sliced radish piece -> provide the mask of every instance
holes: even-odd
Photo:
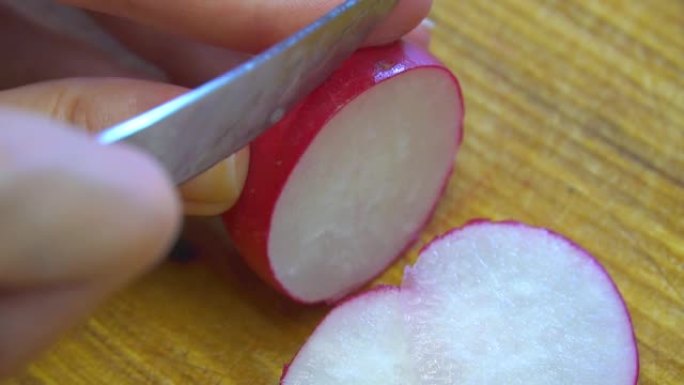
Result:
[[[458,84],[451,72],[420,47],[401,42],[390,46],[362,50],[353,55],[333,76],[276,125],[250,145],[250,168],[242,197],[224,217],[226,226],[242,256],[260,276],[294,299],[307,303],[336,300],[356,289],[380,273],[410,244],[429,217],[444,188],[453,166],[461,135],[463,116],[462,100]]]
[[[375,369],[368,369],[365,362],[374,362],[380,354],[397,369],[396,373],[384,375],[389,379],[403,378],[407,381],[395,383],[416,385],[573,384],[635,385],[638,375],[638,354],[629,314],[620,294],[607,273],[597,261],[581,248],[559,235],[546,230],[512,222],[482,222],[471,224],[437,239],[422,251],[416,264],[407,270],[399,294],[383,296],[373,293],[365,303],[362,296],[337,308],[324,321],[294,359],[282,381],[282,385],[334,385],[346,383],[386,383],[365,381],[379,374]],[[343,373],[354,372],[359,376],[352,382],[330,370],[338,365],[332,361],[342,361],[352,366]],[[378,314],[378,309],[383,309],[380,327],[367,320],[369,315]],[[389,342],[391,338],[402,341]]]
[[[402,316],[401,301],[398,288],[380,288],[352,299],[333,310],[322,324],[316,329],[314,338],[299,352],[299,360],[307,364],[295,366],[292,375],[286,375],[291,384],[314,384],[395,385],[416,383],[411,379],[415,372],[411,363],[411,359],[403,323],[396,320]]]

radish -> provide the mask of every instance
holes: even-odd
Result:
[[[241,198],[224,216],[226,227],[237,249],[251,267],[264,279],[285,294],[302,303],[333,302],[354,291],[380,273],[409,246],[429,218],[449,178],[461,139],[463,119],[463,103],[458,82],[449,70],[423,48],[403,42],[387,46],[360,50],[353,55],[325,82],[275,125],[250,145],[250,167]]]
[[[434,241],[423,250],[414,266],[406,270],[401,288],[380,288],[343,303],[333,310],[315,331],[286,370],[281,385],[328,385],[349,384],[420,385],[579,384],[634,385],[638,376],[638,354],[629,314],[618,290],[603,267],[585,251],[558,234],[519,223],[479,221],[453,231]]]

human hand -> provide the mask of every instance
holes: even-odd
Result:
[[[164,256],[179,231],[182,214],[213,215],[229,209],[240,194],[248,165],[248,148],[177,189],[161,167],[147,155],[124,145],[102,147],[91,141],[90,134],[153,107],[222,72],[315,19],[342,0],[317,1],[274,0],[205,2],[140,0],[136,1],[64,0],[64,4],[89,10],[97,25],[144,61],[144,67],[126,60],[105,49],[61,32],[54,24],[39,25],[29,22],[35,14],[30,8],[16,13],[12,7],[0,5],[0,50],[5,53],[0,64],[0,377],[7,375],[55,341],[56,337],[83,319],[102,300],[155,265]],[[408,33],[428,14],[430,0],[404,0],[391,18],[374,32],[367,45],[388,43]],[[414,38],[424,41],[424,34],[416,31]]]

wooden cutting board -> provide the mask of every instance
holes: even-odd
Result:
[[[417,245],[376,282],[398,283],[403,266],[413,261],[419,247],[432,237],[473,218],[516,219],[562,232],[595,254],[613,276],[633,315],[641,358],[641,384],[675,385],[684,382],[684,4],[681,0],[631,1],[502,0],[498,1],[436,0],[433,15],[437,27],[432,48],[460,77],[466,98],[466,134],[453,179],[435,215]],[[106,384],[276,384],[282,369],[329,308],[298,306],[277,295],[255,278],[233,254],[227,240],[215,223],[192,221],[187,232],[203,260],[213,260],[211,267],[204,263],[167,264],[104,304],[92,318],[8,384],[58,384],[81,385]]]

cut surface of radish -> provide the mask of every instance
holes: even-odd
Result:
[[[411,380],[400,384],[432,385],[481,384],[584,384],[631,385],[636,383],[638,371],[638,356],[630,318],[623,300],[606,271],[585,251],[561,236],[546,230],[512,222],[476,222],[438,238],[422,251],[416,264],[407,270],[401,287],[391,300],[375,295],[373,301],[387,301],[386,305],[373,303],[372,308],[393,308],[394,320],[384,317],[382,331],[374,332],[376,339],[354,338],[370,311],[365,309],[359,296],[353,309],[344,303],[324,321],[325,329],[346,336],[335,343],[335,349],[318,349],[317,354],[342,360],[353,357],[357,362],[374,359],[378,346],[389,347],[388,338],[404,340],[393,345],[402,347],[392,362],[401,363],[402,377]],[[299,373],[302,367],[311,373],[328,370],[324,358],[318,357],[313,362],[310,356],[299,353],[290,366],[282,383],[286,385],[340,385],[340,377],[329,376],[313,383]],[[301,351],[305,353],[310,345],[324,346],[331,333],[320,333],[318,328]],[[352,362],[359,374],[367,369]]]
[[[370,279],[368,272],[376,273],[389,264],[406,246],[406,242],[415,235],[417,225],[425,221],[443,187],[445,176],[451,167],[457,143],[454,130],[459,112],[453,109],[459,103],[453,85],[440,69],[414,70],[373,87],[340,110],[324,127],[298,162],[279,198],[273,216],[268,248],[275,276],[293,295],[306,301],[315,301],[339,293],[344,293]]]
[[[316,330],[317,338],[303,348],[299,353],[300,359],[308,364],[297,368],[296,379],[293,383],[320,384],[391,385],[412,384],[411,377],[415,373],[411,364],[407,344],[408,340],[404,338],[397,338],[405,335],[404,324],[395,320],[402,315],[399,290],[382,288],[352,299],[333,311]]]
[[[358,288],[380,273],[409,246],[428,219],[445,186],[453,167],[461,136],[463,107],[459,86],[451,72],[421,48],[404,43],[362,50],[353,55],[335,74],[291,113],[250,146],[250,168],[242,197],[225,216],[227,228],[242,256],[263,278],[294,299],[307,303],[337,300]]]

